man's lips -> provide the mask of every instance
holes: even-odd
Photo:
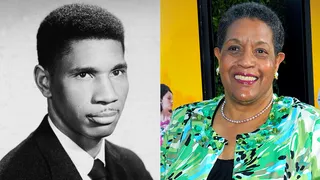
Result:
[[[242,84],[249,85],[251,85],[258,80],[258,77],[252,74],[244,73],[236,73],[234,76],[235,80]]]
[[[93,117],[110,117],[116,115],[118,112],[118,110],[108,110],[106,111],[99,112],[97,113],[89,114],[86,116]]]
[[[86,115],[87,118],[91,121],[98,124],[110,124],[114,121],[114,117],[119,114],[119,110],[113,109],[109,109],[107,110],[101,111],[99,112]]]

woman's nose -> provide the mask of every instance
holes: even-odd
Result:
[[[255,57],[251,50],[245,50],[242,54],[242,55],[238,57],[238,65],[244,68],[249,68],[254,66],[255,64]]]

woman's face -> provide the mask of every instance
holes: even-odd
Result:
[[[171,112],[173,103],[173,96],[171,92],[169,90],[163,97],[161,102],[162,104],[162,108],[164,112]]]
[[[225,90],[226,98],[230,98],[238,102],[245,103],[253,102],[264,96],[269,96],[273,93],[272,86],[274,75],[277,72],[279,65],[284,59],[284,53],[279,53],[275,56],[273,41],[273,34],[271,28],[265,23],[257,19],[242,18],[232,23],[228,28],[222,49],[215,48],[214,52],[219,62],[221,79]]]

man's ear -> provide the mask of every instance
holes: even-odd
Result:
[[[36,65],[34,69],[34,74],[35,82],[37,86],[43,95],[44,97],[49,98],[52,96],[50,89],[50,75],[48,71],[44,69],[41,65]]]

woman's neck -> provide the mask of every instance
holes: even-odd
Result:
[[[253,117],[260,113],[265,108],[269,109],[268,106],[272,100],[273,96],[272,92],[269,94],[261,97],[256,99],[257,100],[252,100],[248,102],[242,102],[232,97],[226,95],[225,100],[225,105],[223,111],[223,112],[229,119],[236,120],[244,120],[248,118]],[[262,113],[265,114],[268,112],[267,110]]]
[[[161,117],[161,121],[165,121],[166,119],[170,119],[171,115],[171,113],[167,112],[169,113],[166,113],[162,111],[160,115]]]

